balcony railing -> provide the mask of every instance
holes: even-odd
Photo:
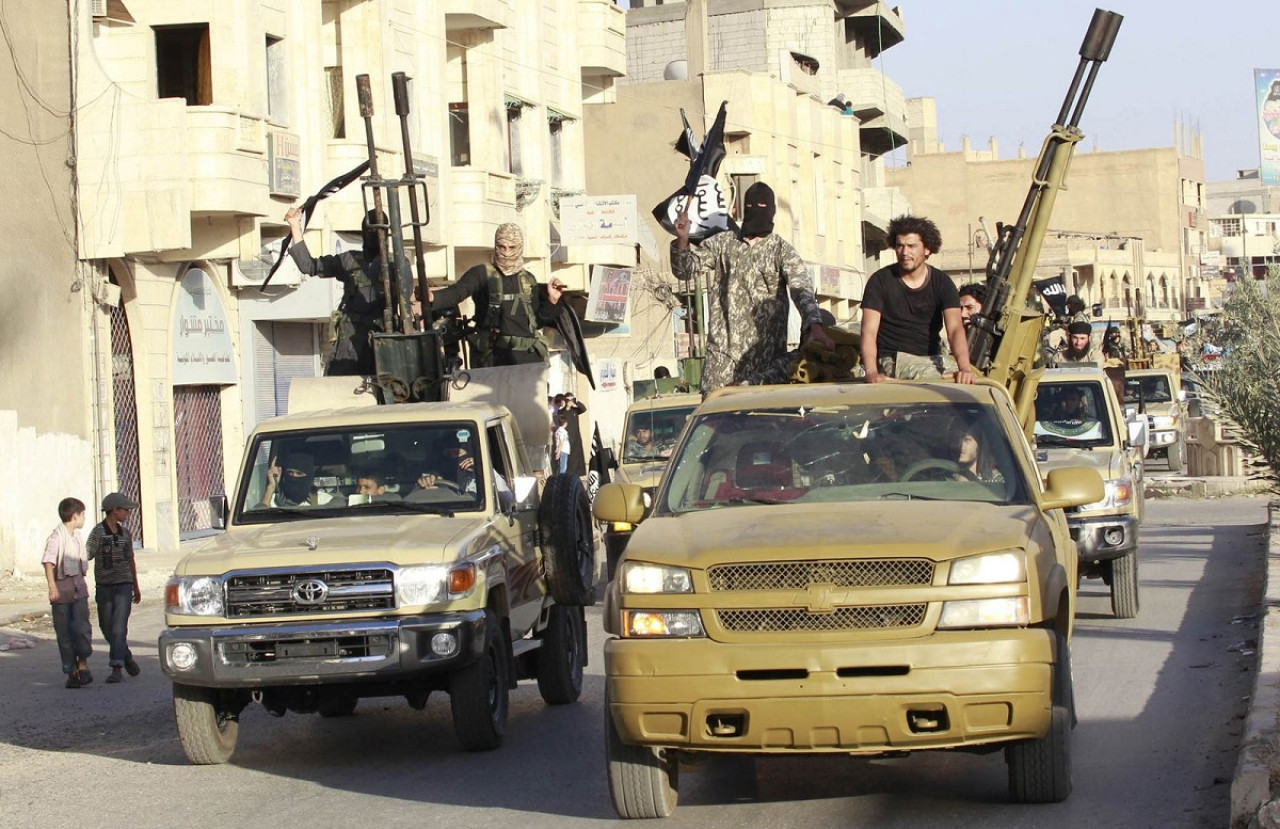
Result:
[[[600,75],[621,76],[626,74],[626,12],[610,0],[579,0],[577,20],[579,61],[583,75]]]

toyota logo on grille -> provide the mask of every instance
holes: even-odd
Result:
[[[296,583],[292,591],[292,596],[295,602],[302,605],[319,605],[326,599],[329,589],[325,582],[316,578],[311,578]]]

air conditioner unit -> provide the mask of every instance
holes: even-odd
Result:
[[[107,17],[107,0],[90,0],[91,15],[94,17]]]

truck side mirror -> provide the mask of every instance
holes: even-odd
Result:
[[[210,498],[211,512],[211,524],[213,529],[226,530],[229,512],[228,500],[226,495],[217,495]]]

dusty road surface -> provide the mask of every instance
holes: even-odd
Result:
[[[354,717],[339,719],[292,715],[277,720],[255,705],[246,710],[234,762],[220,767],[188,766],[175,734],[168,684],[157,667],[155,641],[161,624],[159,587],[151,585],[131,627],[142,675],[106,686],[106,649],[99,637],[92,663],[98,681],[85,689],[65,690],[49,625],[39,620],[0,633],[0,645],[20,640],[33,646],[0,651],[0,824],[8,829],[163,825],[215,829],[272,826],[466,827],[517,825],[522,829],[613,823],[603,766],[600,610],[589,612],[593,659],[579,704],[546,708],[531,683],[514,692],[506,745],[486,755],[462,753],[454,739],[446,696],[437,693],[422,713],[398,699],[362,701]],[[1230,499],[1149,501],[1141,550],[1141,612],[1136,620],[1114,620],[1101,582],[1082,585],[1073,658],[1079,717],[1074,746],[1074,793],[1066,803],[1047,806],[1009,805],[1002,755],[924,754],[892,759],[814,758],[715,761],[681,773],[681,805],[664,826],[739,827],[743,826],[1056,827],[1224,827],[1228,821],[1228,789],[1252,676],[1255,613],[1261,590],[1265,499]]]

